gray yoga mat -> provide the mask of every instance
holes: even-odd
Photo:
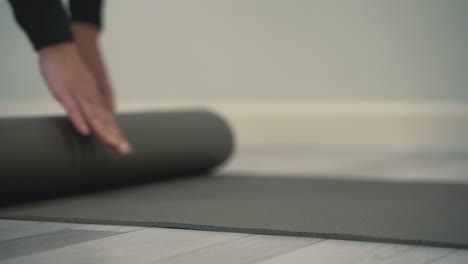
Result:
[[[209,170],[218,166],[228,158],[233,148],[233,137],[227,123],[218,116],[206,110],[194,110],[192,111],[167,111],[148,113],[135,113],[118,115],[117,120],[124,133],[135,149],[134,154],[127,156],[119,156],[99,142],[95,136],[81,136],[74,132],[68,120],[64,117],[0,118],[0,204],[5,204],[28,200],[36,200],[40,198],[105,188],[171,177],[172,178]]]
[[[298,178],[258,177],[254,175],[227,175],[209,176],[186,178],[118,189],[102,192],[14,206],[0,209],[0,217],[4,218],[89,223],[183,228],[205,230],[316,237],[416,244],[468,248],[468,194],[467,185],[399,183],[331,180]]]
[[[183,112],[130,115],[120,119],[125,132],[139,142],[144,153],[129,160],[117,158],[104,151],[97,142],[88,142],[90,150],[86,153],[107,161],[104,165],[109,175],[100,175],[103,170],[86,170],[94,176],[82,175],[83,171],[67,170],[66,165],[73,156],[68,153],[71,146],[50,146],[50,148],[64,148],[62,162],[65,163],[56,176],[39,177],[41,170],[47,170],[31,160],[16,164],[30,168],[10,172],[21,177],[23,183],[9,186],[19,188],[20,195],[27,195],[23,188],[36,190],[45,187],[50,193],[60,188],[55,182],[58,178],[83,177],[85,179],[73,179],[66,187],[74,191],[73,184],[87,182],[76,189],[86,190],[95,181],[105,185],[114,181],[113,172],[118,176],[116,181],[122,183],[116,188],[58,197],[51,199],[5,206],[0,209],[0,218],[106,224],[133,225],[182,228],[205,230],[316,237],[415,244],[463,248],[468,248],[468,185],[408,183],[332,180],[277,175],[273,177],[244,174],[217,173],[210,175],[199,172],[217,165],[225,159],[232,147],[232,138],[226,125],[219,118],[204,112]],[[81,164],[93,164],[93,157],[83,157],[81,152],[73,163],[74,168]],[[140,178],[147,180],[167,179],[134,185],[126,184]],[[47,126],[45,120],[35,120],[35,126]],[[179,177],[181,172],[192,172],[194,177]],[[29,186],[28,177],[39,183],[36,187]],[[10,193],[6,197],[12,198],[13,192],[0,185],[1,190]],[[173,127],[157,130],[163,123]],[[0,128],[13,126],[0,121]],[[31,120],[22,120],[24,126],[29,126]],[[171,153],[170,158],[163,158],[166,152]],[[9,178],[3,169],[2,178]],[[42,159],[41,155],[36,154],[35,159]],[[148,125],[143,132],[137,130]],[[61,139],[57,144],[64,144],[65,140]],[[161,145],[159,150],[153,140]],[[156,123],[148,126],[152,119]],[[158,138],[159,132],[165,140]],[[2,182],[15,182],[3,179]],[[49,169],[48,174],[55,170]]]

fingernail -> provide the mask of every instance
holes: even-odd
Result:
[[[124,141],[125,142],[120,143],[118,147],[119,152],[123,154],[130,154],[132,152],[132,148],[130,144],[128,142]]]

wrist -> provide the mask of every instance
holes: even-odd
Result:
[[[90,23],[84,22],[75,22],[71,23],[71,29],[74,36],[77,40],[78,42],[81,41],[85,41],[89,43],[90,43],[90,41],[93,43],[97,43],[99,36],[99,32],[100,34],[99,28],[95,25]]]
[[[59,60],[65,58],[71,59],[76,58],[78,58],[78,54],[77,50],[76,45],[75,43],[70,41],[71,42],[64,42],[44,47],[38,51],[38,56],[41,61],[46,60]]]

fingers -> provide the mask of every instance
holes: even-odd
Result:
[[[115,111],[113,99],[112,95],[104,95],[104,104],[107,109],[112,113]]]
[[[109,81],[105,75],[103,76],[99,76],[95,78],[98,80],[98,87],[104,105],[112,114],[114,111],[114,105],[112,88]]]
[[[78,132],[83,135],[89,135],[90,131],[85,119],[79,108],[79,107],[73,99],[72,97],[68,96],[63,96],[60,100],[66,111],[73,125]]]
[[[129,154],[132,150],[131,146],[128,141],[127,141],[118,127],[113,117],[111,112],[103,106],[99,100],[95,98],[82,98],[78,98],[80,107],[85,116],[87,122],[93,131],[104,143],[112,148],[120,154]]]
[[[102,91],[104,92],[101,92],[101,95],[104,107],[109,111],[112,113],[114,112],[114,106],[113,97],[111,93],[106,91]]]
[[[91,129],[98,137],[102,142],[110,147],[120,154],[131,154],[132,148],[128,141],[125,138],[117,125],[110,110],[103,105],[98,93],[89,92],[85,95],[81,94],[76,95],[68,94],[58,96],[60,101],[64,107],[73,125],[78,132],[83,135],[89,135]]]

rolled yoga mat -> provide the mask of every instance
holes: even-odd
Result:
[[[118,123],[135,150],[132,155],[119,156],[99,142],[95,136],[81,136],[74,132],[66,117],[20,118],[12,118],[0,119],[0,203],[5,204],[98,189],[196,173],[209,170],[223,163],[231,153],[233,146],[233,137],[227,124],[218,116],[207,111],[186,111],[126,114],[117,116]]]
[[[63,185],[67,189],[85,189],[91,186],[131,182],[136,179],[159,179],[167,173],[175,180],[159,181],[39,201],[0,207],[0,218],[85,223],[130,225],[181,228],[204,230],[315,237],[415,244],[463,248],[468,248],[468,186],[461,184],[410,183],[380,182],[318,179],[311,175],[307,178],[295,178],[291,175],[268,175],[220,173],[198,177],[178,177],[178,173],[195,172],[211,168],[226,159],[232,147],[232,137],[224,122],[215,116],[204,112],[182,112],[129,115],[120,116],[119,120],[125,132],[136,146],[134,156],[122,158],[114,156],[93,140],[78,138],[72,134],[63,119],[0,120],[1,145],[8,146],[9,151],[2,150],[1,192],[3,197],[13,198],[15,193],[34,198],[35,192],[44,193],[58,191]],[[23,154],[29,148],[32,153]],[[85,164],[90,168],[80,168]]]

